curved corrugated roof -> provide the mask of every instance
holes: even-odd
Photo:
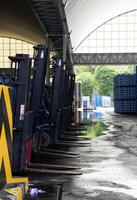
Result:
[[[98,27],[110,19],[122,14],[131,10],[136,10],[137,8],[137,0],[64,0],[64,3],[66,3],[65,8],[68,24],[71,35],[72,44],[75,50],[76,48],[87,35],[93,31]]]

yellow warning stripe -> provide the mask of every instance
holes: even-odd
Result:
[[[6,132],[4,121],[3,121],[1,130],[0,131],[0,147],[3,147],[0,150],[0,172],[1,174],[2,164],[3,162],[4,164],[4,169],[5,179],[6,183],[25,183],[25,188],[27,192],[28,186],[28,178],[20,178],[12,177],[12,172],[10,160],[10,157],[8,145],[10,145],[12,144],[12,140],[11,139],[11,144],[8,144],[6,136]],[[8,121],[10,130],[9,130],[11,138],[12,138],[12,133],[13,135],[12,129],[13,127],[12,112],[10,98],[9,90],[8,87],[4,86],[0,86],[0,99],[2,96],[1,97],[2,93],[3,90],[4,99],[7,113],[7,117],[6,115]],[[12,152],[12,149],[11,150]]]
[[[8,150],[7,142],[6,137],[4,123],[2,126],[2,129],[0,141],[0,146],[3,147],[2,152],[0,154],[0,168],[1,170],[2,161],[3,159],[5,172],[6,178],[6,182],[9,183],[28,183],[28,178],[13,178],[12,176],[11,167],[9,155]]]
[[[7,112],[8,120],[9,125],[10,129],[11,138],[13,139],[12,132],[13,123],[12,114],[11,104],[10,100],[9,91],[8,87],[3,87],[4,98]]]
[[[2,90],[2,86],[0,84],[0,98],[1,96]]]

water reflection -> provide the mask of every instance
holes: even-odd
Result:
[[[101,119],[103,115],[103,113],[95,111],[85,111],[81,112],[82,116],[82,120],[92,120],[92,121]]]
[[[97,120],[102,119],[103,113],[99,112],[93,112],[92,114],[93,120]]]
[[[96,111],[83,111],[82,113],[81,111],[82,117],[82,122],[84,123],[87,130],[86,132],[86,136],[89,138],[93,138],[92,139],[102,135],[103,134],[103,130],[104,132],[107,128],[106,124],[105,123],[101,121],[103,114],[103,113]]]
[[[84,110],[82,111],[77,111],[76,114],[76,120],[75,118],[76,123],[80,123],[86,120],[97,121],[101,119],[102,119],[103,115],[103,113],[98,111],[92,111]]]
[[[93,121],[95,122],[91,122],[93,123],[86,126],[87,130],[86,134],[88,138],[92,138],[93,139],[100,136],[104,134],[104,132],[107,128],[107,126],[104,122],[100,121]]]

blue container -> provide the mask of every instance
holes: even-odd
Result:
[[[119,111],[120,113],[120,102],[117,100],[115,100],[114,103],[114,111],[118,113]]]
[[[92,98],[94,102],[94,105],[97,107],[101,107],[102,105],[102,96],[98,95],[93,95]]]
[[[134,75],[119,75],[114,78],[114,104],[115,112],[122,113],[137,113],[137,74],[132,74]]]
[[[115,84],[118,86],[128,86],[130,82],[130,75],[121,74],[123,75],[118,75],[116,78]]]
[[[137,84],[137,75],[135,74],[131,75],[130,76],[130,85],[132,86],[136,86]]]
[[[121,92],[122,99],[130,99],[130,88],[128,87],[123,87],[122,90],[122,94]]]
[[[83,119],[87,119],[88,117],[88,112],[86,111],[87,112],[83,112]]]
[[[114,88],[114,99],[120,99],[118,100],[123,99],[123,100],[126,99],[130,99],[130,88],[128,87],[116,87],[118,88]]]
[[[121,100],[117,101],[117,112],[122,113],[130,113],[130,100]]]
[[[125,113],[130,113],[130,100],[125,100],[121,101],[121,103],[120,112]]]
[[[137,86],[131,86],[130,89],[130,99],[136,99],[137,97]]]
[[[131,104],[130,102],[131,106],[131,113],[137,113],[137,100],[131,100]]]

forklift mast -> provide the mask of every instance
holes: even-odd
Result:
[[[43,95],[44,91],[45,83],[46,74],[48,65],[48,50],[47,46],[43,45],[38,45],[34,47],[34,60],[33,75],[31,92],[30,105],[30,110],[37,112],[41,109]]]
[[[16,54],[16,56],[14,57],[9,57],[9,58],[11,61],[11,65],[14,70],[12,81],[11,85],[13,90],[12,94],[13,94],[12,102],[13,116],[13,123],[14,127],[13,134],[13,171],[16,172],[20,167],[21,156],[23,140],[23,133],[25,117],[25,114],[28,110],[29,97],[30,83],[31,59],[30,61],[29,55],[23,54]]]

